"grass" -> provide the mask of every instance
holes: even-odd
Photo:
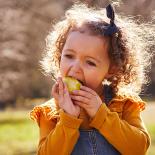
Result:
[[[3,155],[35,155],[36,153],[37,146],[38,142],[38,138],[39,136],[37,123],[36,123],[29,118],[29,111],[2,111],[4,112],[0,112],[0,154]],[[155,155],[155,123],[149,120],[152,118],[152,113],[150,113],[150,109],[149,108],[147,112],[147,109],[144,116],[144,121],[149,132],[151,137],[151,145],[148,151],[148,154],[146,155]]]
[[[155,124],[149,124],[151,125],[147,125],[147,128],[149,133],[151,137],[151,145],[148,151],[148,155],[155,155]]]
[[[35,155],[38,141],[38,128],[36,124],[28,118],[28,111],[19,111],[13,112],[6,111],[8,112],[0,112],[0,154],[3,155]]]

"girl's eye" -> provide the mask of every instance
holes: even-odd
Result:
[[[88,64],[92,66],[96,66],[96,64],[90,61],[87,61]]]
[[[64,55],[64,56],[70,59],[74,57],[73,56],[68,54]]]

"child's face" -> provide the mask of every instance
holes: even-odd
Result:
[[[110,61],[108,57],[107,46],[108,46],[106,40],[104,40],[97,36],[93,36],[85,33],[81,33],[77,31],[75,31],[70,33],[63,48],[60,63],[60,69],[61,75],[62,77],[66,76],[70,76],[75,78],[83,82],[84,85],[96,91],[96,92],[100,92],[102,87],[102,83],[103,79],[107,76],[110,63]]]

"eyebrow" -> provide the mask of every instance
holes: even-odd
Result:
[[[85,56],[91,58],[98,62],[98,63],[102,63],[101,62],[100,60],[95,58],[91,56]],[[72,49],[65,49],[65,51],[70,51],[76,53],[76,51]]]

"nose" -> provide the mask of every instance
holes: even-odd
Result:
[[[72,64],[70,68],[70,72],[74,75],[74,74],[78,74],[82,73],[82,66],[80,62],[81,61],[76,60],[78,61],[76,61]]]

